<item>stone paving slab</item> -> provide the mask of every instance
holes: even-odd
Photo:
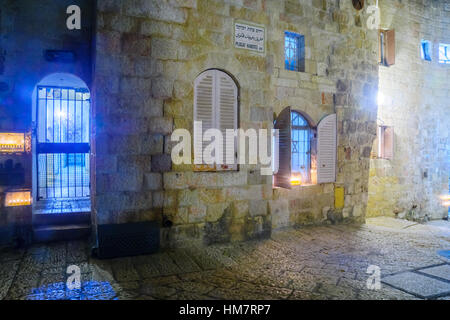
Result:
[[[449,264],[445,264],[445,265],[438,266],[430,268],[422,269],[418,270],[422,273],[425,273],[436,277],[450,281],[450,266]]]
[[[450,283],[442,281],[414,272],[405,272],[397,274],[388,276],[383,278],[382,282],[404,291],[418,296],[424,298],[430,298],[442,295],[450,295]]]
[[[81,241],[34,245],[26,249],[0,249],[0,299],[50,299],[54,300],[65,299],[83,300],[88,299],[290,299],[415,299],[431,297],[448,300],[450,293],[442,293],[449,289],[448,270],[437,252],[450,248],[450,224],[438,224],[413,226],[405,229],[405,223],[380,217],[367,225],[342,225],[300,228],[273,232],[271,239],[241,243],[232,243],[202,247],[193,247],[163,251],[157,254],[108,260],[99,260],[89,256],[88,243]],[[370,264],[379,266],[383,275],[389,275],[380,290],[368,290],[366,284],[368,278],[367,269]],[[74,264],[80,267],[82,287],[73,291],[66,288],[67,267]]]

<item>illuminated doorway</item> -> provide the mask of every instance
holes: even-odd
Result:
[[[36,130],[33,138],[34,160],[33,194],[35,201],[35,213],[63,213],[86,212],[90,211],[90,112],[91,106],[90,93],[85,83],[73,75],[55,74],[46,78],[36,86],[35,95],[34,121]]]

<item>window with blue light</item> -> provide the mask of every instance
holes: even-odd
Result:
[[[446,64],[450,64],[450,44],[446,44],[440,43],[439,46],[439,63]]]
[[[292,165],[291,163],[292,172],[293,176],[298,175],[302,183],[310,181],[311,153],[311,148],[310,139],[311,129],[307,120],[298,112],[292,111],[291,114],[291,146],[292,150],[291,153],[291,157]]]
[[[305,41],[303,35],[297,34],[290,32],[285,32],[285,69],[287,70],[303,72],[305,71]]]
[[[427,40],[422,40],[421,43],[421,58],[424,60],[428,61],[432,61],[432,56],[431,52],[432,52],[431,46],[431,42]]]

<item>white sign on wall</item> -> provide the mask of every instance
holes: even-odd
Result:
[[[235,47],[245,49],[262,53],[265,51],[265,28],[236,22],[235,25]]]

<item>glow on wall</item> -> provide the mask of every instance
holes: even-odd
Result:
[[[18,192],[8,192],[6,193],[5,202],[5,207],[10,207],[27,206],[31,205],[32,202],[31,193],[30,191],[20,191]]]
[[[25,151],[25,137],[24,133],[0,133],[0,153],[21,153]]]

